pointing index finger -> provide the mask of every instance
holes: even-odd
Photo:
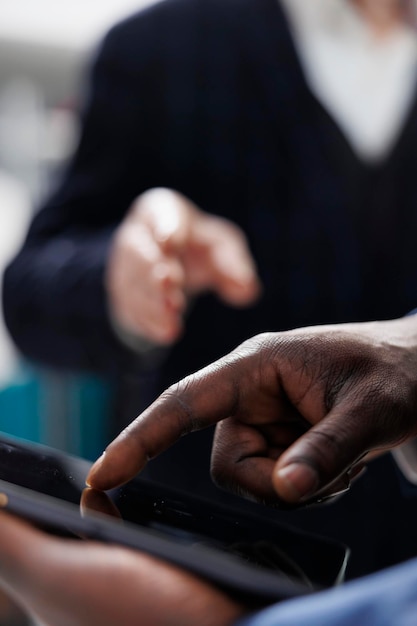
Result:
[[[113,440],[90,470],[86,481],[89,486],[101,490],[107,490],[127,482],[143,469],[147,462],[175,443],[180,437],[193,431],[207,427],[235,413],[239,405],[239,378],[236,363],[227,368],[227,375],[217,362],[186,378],[168,389]]]

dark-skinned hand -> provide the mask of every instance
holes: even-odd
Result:
[[[212,459],[212,473],[216,482],[229,489],[265,502],[301,503],[337,490],[359,471],[368,456],[398,445],[417,434],[417,317],[413,315],[397,320],[305,328],[287,332],[262,334],[247,341],[223,358],[169,388],[110,444],[104,454],[94,465],[87,479],[88,484],[98,489],[106,490],[129,480],[143,468],[148,461],[165,450],[185,434],[217,423]]]

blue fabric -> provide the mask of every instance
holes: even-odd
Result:
[[[277,604],[248,618],[238,622],[235,626],[415,626],[417,622],[417,559],[374,575],[341,586],[332,590]]]

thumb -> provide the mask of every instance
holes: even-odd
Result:
[[[309,430],[292,445],[286,451],[277,462],[274,468],[272,478],[273,486],[278,495],[287,502],[296,503],[307,500],[348,472],[351,467],[367,452],[371,439],[370,426],[366,420],[359,420],[357,410],[343,411],[338,407],[330,412],[324,419]]]

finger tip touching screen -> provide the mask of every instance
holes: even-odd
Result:
[[[90,462],[48,447],[0,434],[0,507],[26,519],[53,533],[118,543],[150,554],[189,570],[224,588],[262,600],[279,600],[313,592],[340,583],[343,579],[349,553],[346,546],[319,536],[308,534],[262,516],[262,508],[259,504],[259,514],[238,511],[234,508],[197,498],[192,495],[138,478],[105,494],[85,487],[85,479],[91,467]]]

